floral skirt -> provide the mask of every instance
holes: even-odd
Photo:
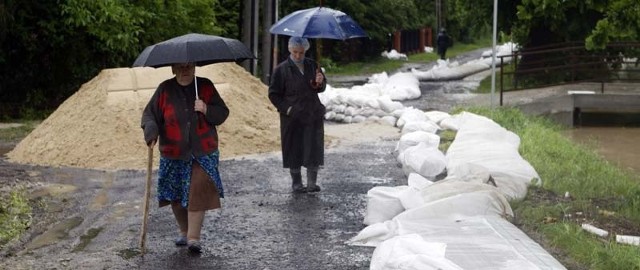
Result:
[[[169,202],[179,201],[184,208],[188,208],[189,204],[191,182],[192,178],[192,169],[196,161],[204,171],[209,176],[209,180],[212,181],[218,194],[211,194],[212,197],[224,198],[224,192],[218,168],[219,160],[219,150],[210,154],[197,158],[192,156],[190,160],[177,160],[160,157],[160,165],[158,174],[157,197],[161,207]]]

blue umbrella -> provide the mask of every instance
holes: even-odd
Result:
[[[313,8],[296,11],[286,16],[274,24],[270,29],[270,33],[291,36],[310,38],[322,38],[344,40],[352,38],[365,37],[367,36],[363,29],[349,16],[343,12],[325,7],[316,7]]]

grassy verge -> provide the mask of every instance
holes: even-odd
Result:
[[[512,202],[517,222],[520,226],[543,235],[547,242],[575,261],[589,269],[640,269],[640,247],[615,243],[615,236],[602,238],[586,232],[579,227],[584,222],[606,230],[613,234],[629,234],[638,235],[640,231],[640,182],[638,176],[614,166],[586,147],[572,142],[560,133],[560,127],[543,118],[526,116],[516,109],[504,108],[493,110],[486,108],[466,108],[465,110],[488,117],[507,129],[519,135],[521,139],[520,154],[535,167],[543,182],[542,188],[530,188],[527,196],[523,201]],[[565,197],[566,191],[571,196]]]
[[[31,216],[32,212],[25,191],[22,189],[14,189],[8,194],[0,196],[0,249],[7,243],[20,235],[24,231],[27,229],[31,222]]]
[[[20,140],[28,135],[41,121],[23,121],[21,126],[8,128],[0,128],[0,142],[11,142],[15,141]]]
[[[13,188],[11,191],[0,194],[0,249],[6,244],[17,237],[28,228],[31,222],[32,210],[28,200],[26,191],[22,188]],[[0,142],[16,142],[25,137],[41,122],[39,121],[24,121],[21,126],[9,128],[0,128]]]
[[[335,66],[326,70],[327,75],[339,76],[342,75],[356,75],[380,73],[385,71],[389,73],[395,71],[400,68],[406,63],[423,63],[435,61],[439,58],[435,52],[431,53],[421,52],[423,53],[410,54],[407,61],[401,60],[395,60],[384,58],[381,56],[368,62],[355,62],[344,65]],[[457,43],[447,51],[447,57],[452,58],[458,55],[481,48],[491,47],[492,40],[490,36],[483,38],[471,44]]]

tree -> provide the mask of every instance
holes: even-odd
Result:
[[[101,69],[130,66],[144,47],[166,39],[191,32],[214,34],[226,32],[232,33],[238,29],[223,29],[216,21],[216,8],[220,8],[217,0],[193,0],[171,1],[145,0],[134,1],[118,0],[69,0],[49,1],[27,0],[6,0],[0,6],[0,82],[0,118],[23,117],[34,111],[49,111],[54,109],[77,89],[80,85],[96,75]],[[30,117],[42,117],[42,115],[33,115]]]
[[[607,1],[609,2],[603,17],[597,22],[595,27],[586,39],[587,48],[591,49],[602,48],[611,41],[638,41],[640,38],[640,2],[636,0],[618,0],[616,1]]]

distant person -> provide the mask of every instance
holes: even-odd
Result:
[[[157,196],[160,207],[171,205],[180,232],[174,243],[178,246],[187,246],[190,252],[201,253],[202,247],[200,242],[201,230],[206,210],[221,208],[220,200],[224,195],[221,178],[218,169],[219,156],[217,126],[223,123],[229,115],[229,110],[210,79],[195,77],[195,63],[181,63],[172,65],[171,69],[175,77],[164,81],[159,85],[143,111],[141,126],[144,131],[144,138],[147,145],[153,147],[159,139],[159,149],[161,154],[158,175]],[[198,97],[196,97],[195,82],[197,79]]]
[[[446,58],[446,53],[447,49],[453,45],[453,41],[451,37],[447,34],[445,29],[441,28],[439,33],[437,36],[436,44],[437,46],[437,51],[440,57],[440,59],[445,60]]]
[[[323,92],[327,86],[324,75],[316,62],[304,56],[310,46],[307,39],[298,37],[291,37],[288,43],[289,57],[278,65],[274,70],[271,79],[268,94],[269,99],[279,112],[283,168],[289,168],[292,179],[292,189],[293,193],[316,192],[322,190],[317,184],[318,168],[324,164],[324,124],[323,119],[326,107],[319,101],[318,93]],[[302,184],[301,166],[306,167],[307,177],[307,187]]]

